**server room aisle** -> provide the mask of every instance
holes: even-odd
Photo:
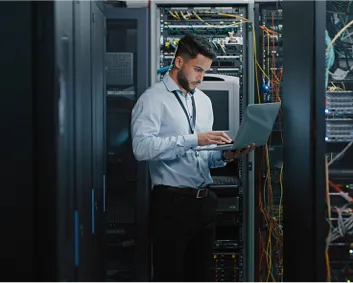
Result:
[[[150,183],[147,163],[135,161],[132,150],[130,127],[131,111],[139,96],[152,84],[162,79],[172,62],[178,42],[184,34],[193,33],[206,37],[214,45],[217,55],[199,88],[211,99],[214,109],[214,129],[229,132],[236,131],[248,104],[281,101],[283,105],[267,145],[245,158],[210,171],[214,182],[210,187],[218,196],[212,272],[213,281],[352,281],[352,230],[353,170],[352,161],[353,106],[352,46],[353,22],[352,1],[293,1],[213,0],[79,1],[57,1],[0,1],[0,78],[0,120],[1,208],[0,281],[71,281],[147,282],[151,280],[151,244],[149,230]],[[325,89],[323,83],[325,66],[327,79]]]

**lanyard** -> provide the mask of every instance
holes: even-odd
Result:
[[[185,114],[188,121],[191,133],[194,134],[194,130],[196,125],[196,107],[195,103],[194,96],[191,96],[193,109],[193,128],[191,124],[190,118],[186,109],[179,96],[178,92],[175,90],[173,91],[172,91],[177,99],[183,110]]]

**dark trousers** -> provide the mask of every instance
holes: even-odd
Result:
[[[178,192],[170,191],[167,186],[154,186],[151,197],[151,209],[153,272],[153,281],[174,281],[178,282],[185,281],[194,282],[209,281],[213,281],[210,277],[210,272],[212,261],[213,246],[215,237],[215,210],[217,202],[217,197],[213,192],[209,190],[207,196],[203,198],[196,198],[196,196],[188,195]]]

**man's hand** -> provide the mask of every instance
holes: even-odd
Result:
[[[220,144],[231,143],[232,141],[230,137],[225,133],[223,132],[212,131],[210,132],[197,134],[198,138],[198,145],[201,146],[213,144]]]
[[[255,144],[251,144],[253,145],[250,145],[246,148],[240,150],[234,151],[225,151],[224,150],[223,155],[226,160],[231,160],[242,157],[246,155],[255,149]]]

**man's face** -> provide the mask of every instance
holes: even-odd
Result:
[[[212,60],[200,54],[198,54],[196,58],[185,61],[182,57],[178,57],[176,61],[176,65],[178,69],[177,77],[178,81],[182,88],[189,92],[193,91],[202,81],[205,74],[210,68],[212,63]]]

